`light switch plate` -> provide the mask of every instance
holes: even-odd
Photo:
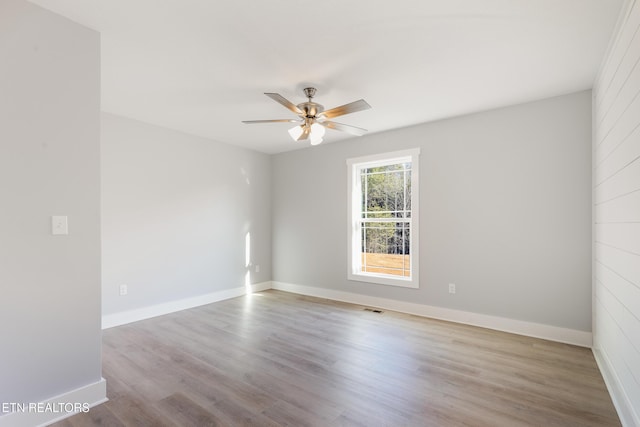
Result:
[[[51,216],[51,231],[53,235],[68,235],[68,216]]]

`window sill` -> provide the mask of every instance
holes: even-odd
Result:
[[[347,280],[365,282],[375,284],[379,284],[383,285],[400,287],[411,288],[415,289],[419,288],[419,282],[416,277],[410,278],[395,278],[369,273],[350,273]]]

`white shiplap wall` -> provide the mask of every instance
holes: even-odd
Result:
[[[640,426],[640,0],[629,0],[621,16],[616,34],[593,90],[593,126],[594,244],[594,351],[624,426]]]

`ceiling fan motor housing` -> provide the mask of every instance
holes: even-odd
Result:
[[[324,107],[320,104],[310,101],[298,104],[297,106],[303,113],[304,117],[309,118],[316,118],[317,115],[324,111]]]

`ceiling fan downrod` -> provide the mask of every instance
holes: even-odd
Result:
[[[313,102],[312,99],[315,95],[317,88],[309,87],[303,89],[303,90],[309,101],[298,104],[296,107],[301,110],[303,114],[299,115],[304,119],[310,119],[315,120],[318,115],[324,111],[324,106],[320,104]]]

